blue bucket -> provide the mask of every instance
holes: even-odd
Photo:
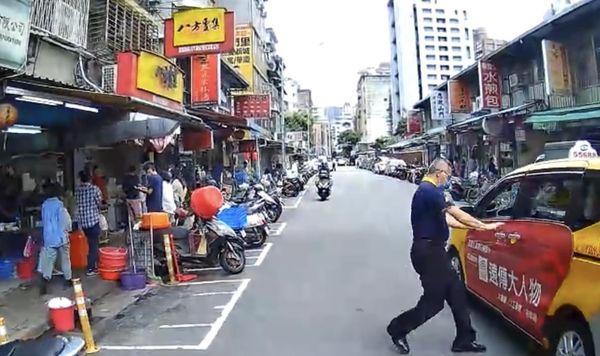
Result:
[[[6,259],[2,259],[1,261],[0,259],[0,280],[5,280],[10,279],[14,277],[15,267],[15,265],[14,261]]]

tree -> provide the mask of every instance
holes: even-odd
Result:
[[[352,146],[355,146],[361,139],[361,138],[360,134],[353,130],[348,130],[340,133],[338,137],[338,143],[340,144],[344,144]]]
[[[295,112],[287,114],[285,120],[286,131],[292,132],[295,131],[308,131],[309,127],[312,123],[312,117],[305,111],[295,111]]]
[[[376,139],[374,145],[373,143],[373,148],[377,149],[375,150],[380,150],[385,148],[390,142],[390,137],[383,136]]]

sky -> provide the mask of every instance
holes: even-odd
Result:
[[[313,100],[317,106],[342,106],[345,102],[356,103],[356,86],[359,70],[369,67],[376,67],[382,62],[390,62],[390,57],[387,0],[271,0],[266,3],[267,9],[267,26],[274,28],[279,41],[277,48],[286,65],[285,75],[298,81],[302,88],[313,89]],[[476,27],[482,26],[486,27],[490,36],[496,38],[510,40],[542,21],[544,13],[549,7],[550,0],[466,0],[469,8],[472,25]]]

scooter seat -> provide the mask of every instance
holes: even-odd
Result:
[[[172,227],[171,230],[172,235],[174,240],[185,240],[187,239],[189,234],[189,230],[187,228],[183,227]]]
[[[13,341],[6,344],[0,346],[0,356],[12,356],[16,348],[20,341]]]
[[[30,356],[34,355],[39,356],[58,356],[63,350],[65,346],[64,340],[58,337],[44,337],[40,339],[20,341],[15,350],[11,356]]]

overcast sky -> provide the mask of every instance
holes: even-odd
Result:
[[[368,67],[376,67],[380,62],[390,62],[389,32],[388,27],[387,0],[269,0],[267,4],[267,25],[274,28],[279,40],[278,49],[287,67],[286,75],[297,80],[303,88],[313,89],[313,100],[317,106],[340,106],[345,102],[355,103],[356,99],[355,91],[358,70]],[[465,0],[469,2],[473,27],[486,26],[491,37],[509,40],[542,21],[543,15],[548,8],[550,0]]]

